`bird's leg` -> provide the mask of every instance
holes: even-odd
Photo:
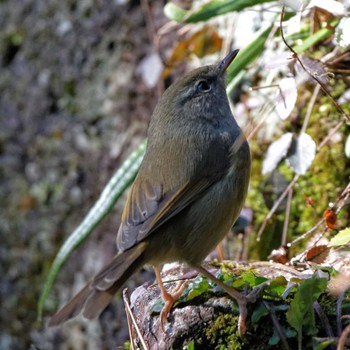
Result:
[[[239,331],[240,336],[243,336],[246,330],[247,305],[248,303],[252,303],[256,302],[256,301],[267,286],[266,282],[255,288],[254,288],[252,292],[245,296],[240,294],[236,289],[227,285],[216,277],[202,266],[195,266],[196,270],[203,275],[214,282],[222,288],[231,296],[237,301],[239,308],[238,333]]]
[[[161,277],[160,268],[158,265],[154,267],[157,281],[161,291],[162,298],[165,304],[161,312],[160,317],[161,327],[163,331],[164,332],[165,332],[164,323],[165,322],[170,311],[174,303],[176,302],[183,292],[187,287],[188,283],[186,282],[179,283],[171,292],[172,293],[167,292],[163,284],[162,278]]]

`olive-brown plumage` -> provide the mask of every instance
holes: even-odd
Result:
[[[195,268],[199,268],[203,260],[223,238],[238,217],[247,192],[250,173],[250,153],[248,144],[231,113],[225,89],[224,72],[239,51],[234,51],[218,64],[197,69],[177,81],[166,90],[156,107],[149,126],[147,150],[139,172],[133,184],[126,203],[117,237],[118,254],[100,273],[67,304],[51,318],[48,325],[57,325],[81,313],[88,318],[97,317],[110,302],[113,296],[128,278],[145,264],[157,266],[166,262],[177,261],[185,262]],[[167,292],[163,291],[163,297],[167,298]]]

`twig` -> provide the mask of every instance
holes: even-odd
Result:
[[[342,303],[345,297],[345,290],[341,292],[338,297],[336,306],[337,324],[337,335],[340,336],[342,331],[342,321],[341,323],[342,315]]]
[[[127,317],[127,321],[129,336],[130,338],[131,350],[135,350],[134,343],[134,335],[133,333],[132,322],[130,317],[129,308],[126,306],[129,305],[129,301],[127,295],[127,289],[126,287],[123,291],[123,299],[125,308],[125,312]]]
[[[310,229],[300,236],[296,238],[296,239],[289,243],[287,243],[287,247],[289,248],[295,244],[302,240],[313,233],[316,229],[324,223],[325,219],[323,217],[319,222]]]
[[[266,112],[265,114],[263,110],[263,113],[262,113],[264,116],[253,129],[253,130],[250,131],[247,137],[247,140],[248,142],[253,138],[256,133],[265,122],[270,116],[270,113]],[[272,106],[271,111],[275,108],[273,107]]]
[[[268,220],[270,220],[272,216],[275,212],[283,200],[290,190],[295,184],[299,178],[301,176],[298,174],[296,174],[292,180],[278,199],[265,218],[263,223],[259,230],[257,237],[257,241],[260,241],[261,236],[267,224]]]
[[[152,15],[150,7],[148,0],[141,0],[141,8],[146,20],[146,28],[148,36],[149,42],[152,43],[157,53],[158,51],[159,53],[159,39]]]
[[[317,151],[319,151],[329,140],[338,130],[339,128],[345,124],[346,120],[347,119],[344,119],[341,121],[332,129],[330,131],[326,137],[324,139],[319,145],[317,148]]]
[[[123,299],[126,311],[127,317],[130,317],[133,324],[137,333],[144,350],[149,350],[148,346],[147,346],[139,328],[135,318],[132,312],[129,302],[127,294],[127,289],[126,287],[123,291]],[[131,343],[133,343],[133,339],[131,339]]]
[[[331,57],[329,57],[324,61],[327,65],[331,65],[331,66],[339,62],[341,62],[345,60],[350,57],[350,52],[348,51],[338,54],[339,53],[339,49],[336,48],[331,54]],[[333,69],[331,68],[330,68],[331,70]]]
[[[266,121],[270,116],[271,115],[270,113],[276,109],[276,105],[274,105],[270,99],[265,97],[267,101],[264,104],[260,110],[262,111],[261,113],[263,116],[258,123],[254,128],[248,135],[247,137],[247,141],[249,142],[260,128]],[[270,84],[272,85],[265,86],[261,86],[251,87],[251,90],[256,91],[269,88],[278,88],[285,107],[286,107],[286,101],[282,90],[279,84]],[[270,107],[270,110],[267,110],[268,107]]]
[[[350,323],[343,331],[340,337],[339,338],[337,349],[338,350],[344,350],[348,334],[350,333]]]
[[[169,21],[164,24],[164,25],[159,28],[158,33],[159,37],[160,37],[167,34],[176,28],[180,26],[179,25],[177,22],[173,21]]]
[[[334,69],[330,68],[330,71],[333,73],[349,74],[350,74],[350,70],[348,69],[339,69],[341,68],[337,69],[336,68]]]
[[[279,206],[284,198],[288,193],[289,189],[293,188],[300,175],[296,174],[290,184],[286,188],[282,194],[275,203],[265,218],[263,223],[258,232],[257,239],[259,241],[264,230],[266,226],[268,220],[270,220],[272,216]],[[338,214],[344,206],[348,204],[347,202],[350,197],[350,182],[348,184],[341,194],[336,200],[333,206],[336,208],[336,214]],[[320,219],[313,227],[300,236],[295,239],[295,240],[291,242],[286,244],[288,248],[302,240],[313,233],[313,232],[325,222],[325,218]],[[331,134],[334,134],[345,121],[342,121],[333,129],[331,131],[321,143],[319,147],[317,148],[317,152],[326,144],[329,139]],[[322,234],[324,234],[328,229],[327,226]],[[340,201],[343,201],[343,204],[339,205]]]
[[[305,133],[307,127],[309,122],[312,111],[313,108],[320,90],[320,86],[316,84],[316,86],[309,104],[302,128],[300,132],[300,134]],[[288,193],[288,199],[287,203],[285,219],[284,224],[282,237],[282,241],[281,245],[284,246],[287,244],[287,232],[289,221],[291,203],[292,191],[292,187]]]
[[[235,29],[235,16],[233,15],[234,16],[230,16],[226,19],[226,23],[225,28],[227,28],[227,33],[225,33],[223,44],[221,50],[221,57],[223,57],[230,51],[232,47]]]
[[[285,350],[289,350],[290,349],[287,341],[285,333],[278,320],[274,309],[270,307],[269,303],[267,301],[263,300],[263,303],[269,312],[270,314],[271,319],[276,330],[282,342],[283,346],[283,347]]]
[[[325,93],[331,100],[334,105],[341,114],[349,121],[350,121],[350,117],[342,108],[333,97],[330,93],[326,87],[317,76],[316,73],[313,73],[308,70],[292,47],[288,44],[284,36],[282,24],[284,16],[285,10],[285,6],[282,7],[282,8],[280,20],[280,25],[281,37],[284,43],[287,47],[293,54],[293,55],[298,61],[304,71],[313,79],[317,82]]]
[[[320,144],[317,149],[317,152],[324,146],[335,132],[344,124],[346,120],[350,120],[350,118],[330,94],[324,86],[322,82],[304,66],[297,54],[293,49],[286,41],[283,31],[282,23],[284,15],[285,8],[283,5],[280,20],[280,28],[282,40],[292,53],[301,65],[305,72],[311,76],[315,80],[319,83],[315,89],[308,108],[301,131],[301,132],[305,132],[308,123],[310,118],[313,106],[321,88],[327,95],[332,101],[337,108],[346,119],[338,123],[329,133],[326,137]],[[268,222],[277,209],[284,198],[288,193],[290,189],[294,186],[298,179],[300,175],[296,174],[291,182],[282,194],[275,203],[265,218],[263,223],[259,230],[257,237],[257,241],[260,241],[261,236]],[[310,234],[316,230],[324,221],[324,219],[322,219],[311,229],[295,240],[287,245],[289,247],[303,239]],[[253,130],[256,132],[257,127]],[[251,138],[251,134],[247,137]]]
[[[334,204],[333,203],[333,208],[337,208],[335,210],[335,212],[338,216],[339,212],[343,209],[343,207],[347,205],[350,197],[350,182],[349,182],[346,187],[341,194],[336,200]]]
[[[350,192],[350,182],[349,182],[343,191],[338,197],[334,203],[332,208],[335,208],[335,212],[338,216],[339,212],[343,209],[343,207],[349,204]],[[313,233],[315,230],[325,222],[325,218],[322,218],[318,223],[309,230],[300,236],[298,237],[293,241],[289,243],[287,243],[287,247],[289,248],[293,245],[297,243]],[[328,226],[326,226],[320,236],[320,239],[328,230]],[[315,244],[318,242],[316,240]]]
[[[334,338],[333,330],[332,329],[329,320],[326,315],[320,304],[316,301],[313,303],[313,307],[321,321],[323,325],[326,332],[328,338]]]
[[[320,90],[320,85],[316,85],[308,107],[307,111],[302,128],[300,133],[305,133],[307,126],[309,122],[310,117],[314,106],[318,95]]]
[[[291,188],[288,193],[287,202],[286,208],[285,217],[283,228],[282,237],[281,246],[285,246],[287,242],[287,237],[289,222],[291,206],[293,191],[293,189]]]

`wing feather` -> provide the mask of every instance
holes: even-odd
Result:
[[[156,159],[156,165],[165,164],[161,174],[150,172],[149,167],[142,167],[132,187],[127,200],[122,217],[122,221],[117,236],[117,247],[122,251],[129,249],[146,238],[163,224],[183,210],[199,197],[213,184],[227,175],[230,169],[230,149],[234,136],[218,132],[218,135],[203,140],[199,138],[192,142],[200,151],[197,158],[188,154],[188,147],[180,149],[176,155],[176,159],[183,159],[184,164],[189,163],[187,174],[180,173],[181,165],[166,158]],[[166,154],[171,154],[171,150],[178,150],[171,142],[175,140],[169,140],[164,146],[168,148]],[[211,152],[212,145],[215,145],[215,152]],[[171,183],[172,187],[168,188]]]
[[[155,230],[186,207],[197,198],[197,196],[212,184],[216,179],[203,178],[195,183],[188,183],[176,190],[166,193],[162,193],[162,185],[151,187],[150,183],[145,182],[141,183],[135,182],[129,196],[123,213],[122,220],[117,237],[117,244],[119,249],[123,251],[132,247],[150,235]]]

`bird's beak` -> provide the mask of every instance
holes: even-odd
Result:
[[[219,63],[218,68],[218,76],[221,77],[222,77],[227,69],[231,63],[235,58],[237,55],[239,51],[238,49],[232,51]]]

